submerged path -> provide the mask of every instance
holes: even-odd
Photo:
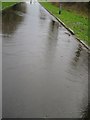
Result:
[[[2,32],[3,40],[2,38],[3,46],[3,57],[2,61],[3,75],[3,105],[2,114],[4,118],[41,118],[45,117],[52,118],[77,118],[81,117],[84,110],[86,109],[88,97],[87,90],[88,92],[88,55],[87,51],[62,25],[52,16],[43,8],[37,3],[31,4],[22,3],[18,5],[3,12],[2,21]]]

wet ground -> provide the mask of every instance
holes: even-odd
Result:
[[[2,34],[0,34],[0,120],[2,116]],[[2,26],[1,28],[2,24],[2,16],[0,11],[0,33],[2,33]]]
[[[8,11],[3,11],[2,20],[2,34],[3,38],[2,39],[3,45],[2,43],[3,49],[2,48],[3,55],[2,61],[3,77],[3,82],[2,86],[3,94],[3,103],[2,116],[5,118],[47,118],[45,117],[52,118],[78,118],[82,117],[84,111],[85,111],[88,104],[88,56],[87,49],[80,44],[62,25],[43,8],[37,3],[31,4],[22,3],[7,10]]]

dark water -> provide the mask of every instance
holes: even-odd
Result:
[[[75,39],[63,26],[37,3],[35,4],[29,4],[23,3],[7,10],[3,12],[2,19],[2,32],[3,40],[2,38],[3,45],[2,43],[3,49],[3,61],[2,65],[3,71],[3,93],[3,103],[2,116],[5,118],[36,118],[46,117],[51,118],[78,118],[82,117],[84,111],[85,111],[88,104],[88,54],[86,49],[77,41]]]

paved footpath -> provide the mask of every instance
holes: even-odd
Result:
[[[27,4],[23,3],[18,5],[3,12],[2,21],[2,36],[3,56],[2,60],[3,76],[3,106],[2,113],[3,117],[8,118],[41,118],[45,117],[52,118],[77,118],[81,117],[84,110],[86,109],[88,97],[87,93],[88,89],[88,56],[87,49],[78,42],[61,24],[42,7],[38,3],[32,4],[27,3]]]

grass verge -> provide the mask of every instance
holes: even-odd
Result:
[[[74,11],[70,11],[69,9],[69,11],[64,8],[63,9],[61,14],[59,16],[59,8],[51,3],[49,2],[40,2],[40,4],[53,14],[55,16],[62,20],[67,26],[67,27],[71,28],[74,32],[76,36],[77,37],[82,40],[87,44],[90,45],[90,40],[88,38],[88,16],[86,16],[79,14]]]
[[[18,2],[2,2],[2,10],[3,10],[11,6],[12,6]]]

